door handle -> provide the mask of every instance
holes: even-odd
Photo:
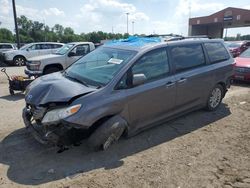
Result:
[[[181,84],[186,82],[188,80],[186,78],[182,78],[177,82]]]
[[[176,83],[171,81],[167,83],[166,86],[167,88],[171,87],[175,85],[175,84]]]

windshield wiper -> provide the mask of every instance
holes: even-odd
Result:
[[[87,87],[89,87],[89,85],[85,82],[81,80],[71,76],[69,76],[69,75],[66,71],[62,74],[64,74],[64,76],[70,79],[78,82],[82,84]]]

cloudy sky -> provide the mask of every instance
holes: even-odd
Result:
[[[250,9],[250,0],[209,0],[211,1],[203,0],[119,0],[38,0],[16,0],[17,16],[24,15],[33,20],[44,22],[51,27],[58,23],[66,27],[72,27],[76,33],[88,32],[101,30],[106,32],[125,33],[126,31],[126,12],[129,12],[129,33],[132,33],[132,21],[134,21],[134,32],[140,34],[149,34],[156,33],[160,34],[173,33],[187,35],[188,28],[189,4],[191,17],[205,16],[228,7],[234,7]],[[14,29],[14,25],[11,0],[0,0],[0,27],[5,27],[13,31]],[[246,34],[250,34],[250,27],[246,28],[228,29],[228,36],[236,35],[237,33]]]

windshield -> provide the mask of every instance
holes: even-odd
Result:
[[[227,41],[226,45],[230,48],[237,48],[241,46],[241,44],[239,43],[228,43]]]
[[[55,54],[62,55],[66,54],[71,48],[71,47],[75,45],[73,44],[65,44],[65,45],[56,51]]]
[[[65,75],[76,80],[77,80],[86,85],[90,85],[98,87],[103,86],[104,86],[111,81],[116,74],[124,65],[128,63],[131,58],[135,56],[136,52],[136,51],[116,49],[115,48],[103,47],[99,47],[99,48],[95,50],[83,57],[77,61],[65,71]]]
[[[241,54],[240,53],[240,57],[246,58],[250,58],[250,48],[248,49]]]

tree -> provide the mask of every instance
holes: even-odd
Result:
[[[11,31],[5,28],[0,28],[0,42],[14,42],[14,37]]]

